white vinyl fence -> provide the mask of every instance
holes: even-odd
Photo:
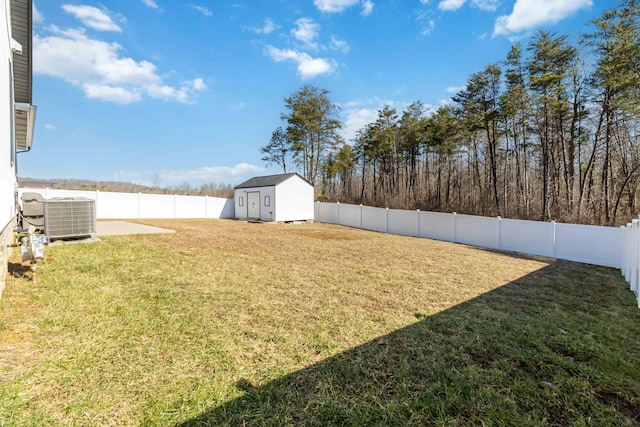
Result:
[[[203,196],[192,196],[134,193],[107,192],[95,191],[79,191],[42,188],[38,189],[26,188],[20,188],[19,197],[25,192],[40,193],[45,199],[58,198],[88,198],[96,201],[96,219],[127,219],[146,218],[150,219],[171,218],[234,218],[234,204],[232,199]]]
[[[640,309],[640,220],[634,219],[631,223],[621,227],[623,234],[623,240],[621,252],[621,269],[625,278],[630,285],[630,289],[634,292],[638,300],[638,306]]]
[[[401,210],[335,203],[326,203],[316,202],[315,219],[320,222],[337,224],[387,233],[434,239],[493,249],[509,251],[613,267],[621,267],[621,245],[623,232],[620,228],[518,220],[445,213]]]

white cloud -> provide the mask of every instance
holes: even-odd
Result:
[[[280,26],[274,23],[274,21],[270,18],[266,18],[263,27],[253,28],[253,31],[258,34],[263,34],[267,35],[280,28]]]
[[[373,12],[374,4],[371,0],[364,0],[362,3],[362,10],[361,15],[364,16],[368,16]]]
[[[358,131],[370,123],[375,122],[378,113],[376,108],[363,108],[359,109],[351,109],[345,112],[345,118],[342,130],[343,137],[345,141],[350,142],[354,140]]]
[[[347,42],[343,40],[338,39],[334,36],[332,34],[331,38],[331,42],[330,47],[333,50],[339,51],[346,54],[350,51],[350,48]]]
[[[320,25],[310,18],[299,18],[295,23],[296,27],[291,30],[291,34],[299,41],[303,43],[304,47],[315,50],[319,49],[318,48],[318,44],[315,40],[317,39],[319,35]]]
[[[429,13],[422,11],[417,11],[417,20],[421,23],[422,29],[421,33],[425,36],[429,35],[435,28],[435,20],[431,19]]]
[[[243,108],[247,105],[243,102],[238,102],[240,103],[234,104],[232,106],[232,110],[238,110],[245,109]]]
[[[193,5],[192,3],[191,7],[200,12],[204,15],[206,16],[210,16],[214,13],[212,11],[207,8],[203,6],[197,5]]]
[[[290,49],[279,49],[269,45],[265,50],[266,55],[276,62],[280,62],[288,60],[292,60],[298,64],[298,74],[303,79],[309,79],[324,74],[329,74],[335,71],[337,66],[334,60],[322,58],[312,58],[309,54]]]
[[[112,102],[120,104],[127,104],[139,101],[141,98],[141,93],[132,91],[121,86],[114,86],[106,84],[94,83],[85,83],[81,86],[88,98],[89,98]]]
[[[266,168],[246,163],[240,163],[234,166],[210,166],[191,169],[162,170],[156,173],[156,178],[162,182],[171,185],[179,184],[186,181],[193,185],[203,184],[211,182],[222,183],[237,183],[257,173],[263,172]]]
[[[561,1],[553,0],[516,0],[511,14],[498,17],[495,24],[493,35],[507,35],[533,29],[538,26],[549,23],[555,23],[560,21],[578,10],[592,6],[592,0],[565,0]]]
[[[410,105],[410,102],[396,101],[385,101],[377,97],[364,100],[353,100],[343,104],[341,113],[344,125],[342,129],[342,134],[345,141],[350,142],[356,138],[357,132],[369,124],[375,122],[378,116],[378,110],[382,110],[386,104],[396,109],[399,115]],[[432,109],[432,105],[424,104],[424,111],[427,112]]]
[[[86,26],[101,31],[109,31],[122,32],[121,28],[116,24],[106,12],[95,7],[83,5],[74,5],[67,4],[62,5],[62,9],[66,12],[72,15],[81,21]]]
[[[470,0],[470,4],[474,7],[487,11],[495,11],[500,3],[500,0]],[[466,2],[466,0],[440,0],[440,3],[438,5],[438,9],[444,11],[455,11],[461,8]],[[427,4],[429,0],[420,0],[422,4]]]
[[[466,1],[467,0],[441,0],[438,6],[438,9],[445,11],[454,11],[462,7]]]
[[[48,130],[52,131],[57,129],[55,125],[51,124],[46,124],[45,127],[46,130]]]
[[[206,89],[206,86],[202,78],[195,78],[191,83],[193,87],[194,90],[198,91],[202,91]]]
[[[453,93],[455,94],[466,88],[466,86],[450,86],[445,89],[447,93]]]
[[[33,14],[32,19],[33,19],[33,23],[40,23],[44,22],[44,18],[41,13],[37,10],[36,5],[37,4],[33,3],[32,14]]]
[[[348,8],[356,5],[360,3],[360,0],[314,0],[314,4],[321,12],[328,13],[334,13],[341,12]]]
[[[62,79],[82,89],[86,97],[124,104],[139,101],[144,94],[153,98],[183,102],[190,102],[196,93],[205,90],[206,86],[201,78],[185,82],[179,87],[167,85],[158,73],[154,64],[146,60],[138,61],[120,55],[121,47],[118,43],[112,43],[88,37],[82,29],[61,30],[51,25],[50,30],[52,34],[47,36],[34,35],[34,63],[33,67],[34,73]]]
[[[143,4],[144,3],[147,6],[154,9],[159,9],[159,7],[157,3],[153,0],[141,0]]]
[[[427,21],[422,30],[422,35],[426,35],[424,36],[431,34],[435,27],[435,22],[432,18],[431,20]]]
[[[500,0],[471,0],[471,2],[473,6],[486,11],[495,11],[497,8],[500,2]]]

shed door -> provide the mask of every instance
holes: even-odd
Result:
[[[247,192],[247,217],[253,219],[260,219],[260,192]]]

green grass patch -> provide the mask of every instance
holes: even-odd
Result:
[[[108,237],[99,243],[47,248],[47,259],[38,266],[38,282],[31,284],[28,271],[15,261],[0,307],[0,425],[30,426],[161,425],[173,426],[226,425],[638,425],[640,421],[640,312],[619,271],[608,268],[501,253],[435,241],[382,234],[322,224],[255,224],[217,220],[146,221],[148,224],[175,229],[177,234]]]

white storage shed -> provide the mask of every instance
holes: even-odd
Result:
[[[254,177],[236,186],[234,192],[235,218],[244,220],[249,219],[280,222],[289,221],[305,221],[314,219],[314,186],[296,172],[283,174]]]

